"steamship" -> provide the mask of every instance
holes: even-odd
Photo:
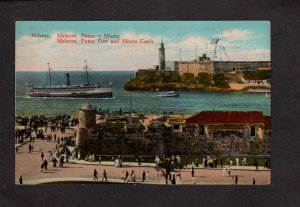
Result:
[[[48,62],[49,83],[51,83],[47,86],[33,86],[27,85],[27,93],[29,97],[61,97],[84,98],[109,98],[113,97],[112,86],[110,85],[106,86],[102,86],[98,84],[90,84],[89,79],[86,60],[85,61],[85,70],[86,82],[85,84],[77,85],[72,85],[70,81],[70,77],[69,73],[66,73],[66,84],[64,85],[52,85],[51,78],[50,67]]]

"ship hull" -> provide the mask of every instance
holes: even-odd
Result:
[[[113,93],[112,88],[108,88],[97,86],[88,85],[86,86],[78,86],[58,87],[34,87],[28,88],[28,93],[27,93],[29,97],[62,97],[69,98],[67,97],[76,98],[109,98],[113,97]]]
[[[39,94],[35,93],[33,94],[27,94],[31,97],[54,97],[69,98],[67,97],[74,98],[112,98],[113,96],[112,92],[107,92],[109,93],[102,93],[86,94],[80,94],[76,93],[66,94]]]

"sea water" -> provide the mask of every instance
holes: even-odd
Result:
[[[113,88],[113,98],[103,98],[105,99],[96,98],[31,98],[27,96],[26,87],[27,82],[34,85],[49,85],[49,74],[45,72],[16,72],[16,115],[30,116],[33,115],[46,115],[67,114],[73,116],[80,109],[83,104],[88,103],[92,104],[98,109],[113,111],[130,111],[130,96],[132,101],[132,107],[135,112],[149,114],[161,114],[164,112],[171,112],[181,114],[195,114],[202,111],[260,111],[269,116],[271,112],[271,99],[267,99],[264,93],[246,93],[236,92],[232,93],[210,92],[179,91],[180,97],[157,97],[157,91],[134,91],[130,93],[123,88],[127,81],[134,77],[135,72],[131,71],[102,71],[89,73],[90,83],[99,83],[103,85],[111,84]],[[86,83],[86,77],[83,72],[67,72],[70,73],[71,84],[82,84]],[[51,75],[52,84],[65,84],[65,72],[57,72]]]

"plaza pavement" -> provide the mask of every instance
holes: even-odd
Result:
[[[53,162],[48,162],[48,170],[42,173],[40,167],[42,162],[41,157],[41,152],[44,152],[46,160],[49,158],[49,151],[54,152],[56,143],[38,140],[32,142],[34,150],[30,155],[28,148],[29,143],[19,146],[19,150],[15,157],[16,164],[15,169],[15,183],[18,184],[20,175],[23,177],[23,184],[38,184],[56,181],[92,181],[94,168],[97,170],[99,180],[101,180],[103,171],[105,169],[107,173],[108,181],[113,183],[124,182],[120,180],[122,172],[128,170],[129,174],[134,170],[136,177],[137,183],[141,183],[143,170],[149,171],[150,180],[144,184],[165,184],[165,180],[164,177],[159,177],[159,181],[157,181],[157,172],[154,168],[155,163],[141,163],[140,167],[137,162],[125,162],[122,168],[113,166],[114,162],[107,161],[97,162],[89,162],[81,160],[72,160],[68,163],[64,163],[64,167],[53,167]],[[270,184],[271,172],[260,167],[260,171],[255,171],[254,166],[231,166],[231,176],[223,176],[222,169],[220,168],[204,168],[201,166],[195,168],[196,183],[202,185],[231,185],[235,182],[233,176],[238,175],[239,179],[238,185],[252,185],[252,180],[254,177],[256,181],[256,185],[265,185]],[[182,178],[182,184],[193,184],[191,173],[191,165],[187,165],[189,167],[179,170]]]

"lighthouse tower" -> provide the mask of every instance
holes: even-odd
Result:
[[[162,41],[159,49],[159,70],[164,70],[165,68],[165,51],[164,44]]]

